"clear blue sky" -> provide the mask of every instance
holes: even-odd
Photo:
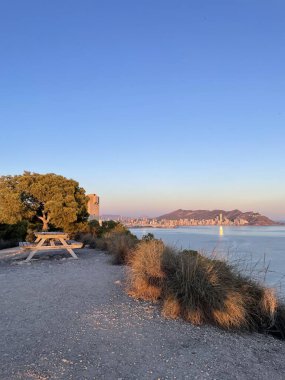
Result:
[[[285,2],[281,0],[171,0],[103,0],[45,0],[8,0],[0,3],[0,125],[1,131],[0,174],[15,174],[27,170],[43,173],[53,172],[74,178],[89,192],[101,194],[102,212],[129,215],[156,215],[180,208],[192,209],[235,208],[258,211],[277,218],[285,217]]]

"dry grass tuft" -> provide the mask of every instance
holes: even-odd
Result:
[[[158,300],[161,296],[161,288],[157,286],[150,284],[146,278],[141,277],[137,276],[136,279],[132,278],[131,286],[129,286],[128,294],[134,298],[139,299],[141,299],[154,302]]]
[[[260,301],[260,307],[262,311],[263,312],[269,315],[271,320],[273,320],[275,314],[277,309],[278,304],[275,290],[271,288],[266,288],[263,291],[263,293],[262,297]]]
[[[212,324],[224,329],[254,331],[269,333],[278,337],[285,339],[285,306],[279,302],[273,289],[267,288],[260,284],[241,274],[238,268],[228,262],[214,258],[210,258],[195,251],[189,250],[179,251],[165,246],[161,241],[152,239],[139,242],[129,260],[130,268],[128,282],[128,291],[131,296],[140,299],[153,301],[162,300],[162,315],[167,318],[175,319],[180,317],[196,325],[207,323]]]
[[[180,317],[181,315],[181,308],[179,303],[177,299],[171,296],[168,296],[167,298],[163,300],[162,314],[164,317],[172,319],[176,319]]]
[[[165,274],[163,292],[165,299],[176,299],[180,307],[181,317],[194,324],[210,323],[225,329],[235,329],[270,333],[285,338],[285,307],[278,301],[274,290],[266,287],[242,275],[236,267],[224,261],[206,257],[194,251],[188,251],[176,252],[172,250],[164,250],[162,257],[162,269]]]
[[[117,265],[123,265],[127,264],[130,259],[132,252],[135,248],[137,243],[137,239],[134,235],[122,233],[117,233],[111,235],[106,242],[108,251],[112,256],[112,264]]]
[[[158,240],[151,240],[149,241],[143,241],[138,244],[131,257],[128,263],[130,265],[131,269],[128,281],[128,291],[133,297],[146,300],[156,300],[161,297],[162,287],[162,282],[164,274],[161,268],[161,256],[165,247],[162,242]]]
[[[224,301],[224,305],[223,309],[214,309],[212,312],[213,321],[219,326],[223,328],[228,329],[234,328],[235,329],[240,328],[244,328],[247,323],[247,314],[243,298],[241,294],[236,291],[230,291],[226,296]]]
[[[164,278],[164,273],[161,268],[161,256],[164,250],[164,245],[161,241],[157,240],[152,240],[150,241],[143,241],[139,243],[135,251],[133,256],[130,261],[130,265],[134,273],[139,275],[139,276],[144,274],[149,277],[158,278]]]
[[[195,324],[208,323],[214,324],[225,329],[250,329],[256,326],[256,321],[253,316],[259,308],[255,306],[254,310],[247,305],[252,305],[254,299],[260,301],[263,290],[260,286],[249,281],[241,276],[234,268],[224,261],[206,257],[194,251],[184,251],[179,253],[173,258],[173,253],[169,253],[162,258],[163,264],[163,268],[166,274],[166,279],[165,292],[178,300],[181,306],[181,314],[183,318]]]
[[[194,309],[196,310],[186,310],[183,315],[183,316],[185,320],[190,322],[194,325],[203,325],[201,324],[205,323],[205,317],[203,311],[199,308]]]

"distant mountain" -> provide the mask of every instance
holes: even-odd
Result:
[[[233,222],[236,219],[242,219],[247,221],[248,225],[257,226],[262,226],[279,225],[283,223],[276,222],[265,216],[253,211],[247,212],[243,212],[236,209],[231,211],[219,210],[211,210],[213,211],[205,210],[184,210],[180,209],[160,216],[156,219],[160,220],[163,219],[171,220],[186,219],[205,220],[214,219],[218,217],[222,213],[223,218],[226,218]]]

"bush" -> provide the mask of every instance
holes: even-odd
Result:
[[[94,237],[95,237],[99,236],[101,232],[101,228],[100,224],[98,220],[92,220],[88,222],[88,230],[89,234],[90,234]]]
[[[88,223],[86,231],[80,231],[73,235],[74,238],[84,243],[85,244],[90,246],[90,248],[96,248],[106,250],[107,248],[107,242],[112,235],[121,233],[128,235],[132,235],[129,230],[124,227],[121,223],[113,221],[103,221],[101,226],[97,220],[93,220]]]
[[[209,323],[214,324],[226,329],[238,329],[258,331],[269,331],[275,322],[277,307],[277,299],[273,290],[264,287],[248,278],[241,275],[237,268],[223,261],[209,258],[202,255],[194,251],[184,251],[172,257],[168,254],[164,254],[162,258],[162,267],[165,274],[165,295],[166,299],[174,299],[178,302],[180,309],[180,316],[194,324]],[[164,314],[167,315],[167,310],[164,310]]]
[[[25,240],[25,239],[27,232],[28,227],[28,223],[27,221],[23,221],[15,224],[0,224],[0,239],[4,241],[12,241],[17,242]]]
[[[90,233],[80,233],[75,236],[75,239],[82,242],[84,246],[86,245],[90,245],[93,241],[94,240],[94,236]]]
[[[148,233],[148,234],[142,236],[141,240],[143,241],[147,241],[154,240],[155,238],[153,234],[152,233]]]
[[[129,294],[136,298],[153,301],[162,299],[162,313],[165,317],[172,318],[180,317],[196,325],[207,323],[215,325],[225,329],[265,332],[285,339],[285,306],[278,301],[274,291],[242,275],[237,267],[223,261],[204,256],[195,251],[186,250],[179,252],[174,249],[164,246],[162,242],[155,240],[141,242],[137,247],[130,262],[131,269],[129,276]]]
[[[112,264],[117,265],[124,265],[128,263],[131,257],[132,252],[137,244],[138,240],[134,235],[130,234],[121,233],[117,233],[110,236],[106,242],[108,252],[112,255]]]
[[[132,250],[135,246],[138,240],[136,236],[134,235],[124,226],[121,223],[113,221],[107,221],[103,222],[101,226],[97,220],[93,220],[88,223],[88,232],[82,233],[77,233],[74,238],[79,241],[83,242],[84,245],[87,245],[91,248],[95,248],[99,250],[103,250],[112,255],[112,263],[119,265],[126,264],[129,255]]]
[[[102,238],[109,234],[110,233],[114,233],[131,234],[129,230],[123,225],[119,222],[114,221],[110,220],[111,221],[103,221],[101,227],[100,225],[95,228],[95,231],[96,237]],[[93,221],[89,223],[92,223],[96,221]]]
[[[18,246],[19,243],[14,241],[4,240],[0,239],[0,250],[3,249],[11,248],[14,247]]]
[[[97,238],[99,239],[95,239],[94,244],[91,248],[95,248],[99,250],[106,251],[108,250],[108,239],[104,238]]]
[[[10,248],[13,247],[18,246],[19,241],[24,241],[27,233],[28,226],[28,222],[24,221],[13,224],[0,224],[0,249]]]
[[[129,262],[131,269],[129,273],[128,286],[128,290],[129,294],[136,298],[154,301],[160,298],[162,289],[162,281],[164,277],[164,274],[161,268],[161,256],[165,248],[163,242],[158,240],[151,240],[149,241],[141,241],[137,246]]]

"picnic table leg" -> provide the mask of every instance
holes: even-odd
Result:
[[[32,250],[29,254],[25,261],[25,262],[29,262],[35,254],[37,251],[38,250]]]
[[[46,239],[47,238],[42,238],[35,248],[36,249],[32,250],[26,259],[25,262],[29,262],[35,254],[40,248],[44,243]]]
[[[64,247],[64,249],[66,249],[74,259],[78,259],[78,257],[71,248],[67,248],[66,246],[68,245],[66,241],[63,239],[59,239],[62,244]]]
[[[71,248],[66,248],[66,249],[74,259],[79,259],[77,255],[75,253]]]

